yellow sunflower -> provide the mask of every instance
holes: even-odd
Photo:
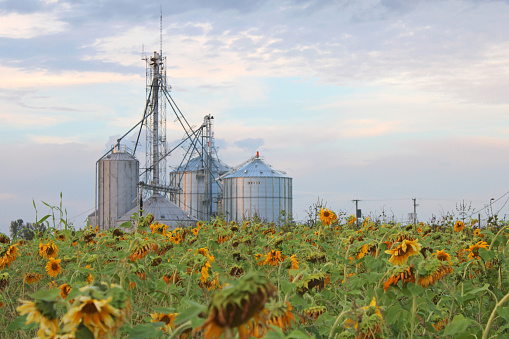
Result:
[[[46,270],[48,275],[52,277],[56,277],[58,274],[62,272],[62,269],[60,265],[61,259],[55,259],[52,257],[50,257],[48,262],[46,265]]]
[[[63,299],[66,299],[71,290],[71,286],[65,283],[57,287],[61,290],[60,294]]]
[[[404,239],[397,247],[393,249],[387,250],[384,252],[392,255],[389,261],[395,265],[401,265],[405,263],[411,255],[412,256],[418,254],[421,249],[422,245],[416,240],[410,240]]]
[[[268,320],[268,325],[273,325],[280,328],[284,331],[291,326],[291,321],[296,319],[292,312],[292,305],[288,302],[284,303],[279,303],[275,305],[274,309],[271,310],[270,316]]]
[[[52,242],[50,242],[46,244],[45,245],[41,243],[39,246],[39,252],[40,256],[47,259],[56,257],[58,253],[58,247]]]
[[[42,274],[32,273],[25,273],[23,278],[23,282],[26,284],[32,284],[37,282],[42,279]]]
[[[38,337],[43,337],[55,335],[59,331],[58,320],[55,310],[52,303],[43,301],[38,301],[34,302],[32,301],[20,300],[23,304],[16,309],[21,316],[27,314],[26,324],[29,324],[33,322],[40,324],[40,328],[38,332]]]
[[[64,324],[64,331],[72,331],[78,327],[81,323],[93,332],[95,338],[106,338],[109,332],[115,329],[116,322],[114,318],[121,317],[121,311],[109,305],[113,298],[111,297],[102,300],[94,299],[88,296],[81,296],[73,305],[69,311],[63,316],[62,321]]]
[[[331,225],[337,218],[336,214],[330,210],[326,208],[325,209],[321,208],[319,213],[319,217],[322,222],[325,226]]]
[[[483,248],[487,250],[489,249],[489,245],[484,241],[480,241],[475,244],[476,245],[472,245],[465,251],[469,252],[468,256],[468,260],[480,259],[479,253],[479,251],[482,247]]]
[[[481,236],[481,232],[480,229],[475,229],[474,231],[474,235],[477,236]]]
[[[194,236],[198,235],[199,229],[197,228],[193,228],[192,231],[193,235],[196,235]]]
[[[164,327],[159,328],[165,332],[168,332],[175,327],[174,323],[177,315],[179,314],[177,313],[167,313],[169,314],[155,312],[157,313],[150,314],[152,318],[151,322],[163,322],[165,323]]]
[[[459,232],[463,230],[465,226],[464,222],[459,220],[455,223],[454,228],[454,230],[455,232]]]
[[[436,254],[435,254],[437,259],[441,261],[449,261],[451,260],[451,256],[447,253],[446,254],[445,250],[441,250],[440,252],[438,249]]]

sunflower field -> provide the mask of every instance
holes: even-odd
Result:
[[[188,228],[172,229],[149,218],[142,221],[133,220],[131,227],[101,231],[91,227],[78,231],[53,227],[29,241],[14,241],[0,234],[0,332],[3,338],[347,338],[489,338],[509,336],[509,267],[506,253],[509,248],[509,225],[496,219],[490,219],[491,224],[479,230],[477,220],[460,221],[449,217],[436,224],[402,225],[339,215],[328,209],[321,209],[315,223],[304,225],[292,222],[277,225],[254,220],[228,224],[220,218]]]

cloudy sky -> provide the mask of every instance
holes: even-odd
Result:
[[[456,205],[464,200],[475,210],[484,207],[494,197],[493,212],[509,213],[506,193],[509,189],[509,26],[509,1],[469,0],[446,1],[364,0],[308,1],[173,0],[163,2],[163,48],[172,95],[190,123],[199,127],[205,114],[214,114],[220,159],[235,167],[259,151],[268,163],[294,177],[294,217],[303,220],[309,207],[320,198],[333,210],[353,213],[357,198],[364,213],[385,214],[400,220],[413,210],[411,198],[417,198],[419,218],[425,219],[456,211]],[[37,204],[39,216],[49,211],[41,202],[58,205],[60,191],[68,215],[79,227],[94,205],[94,165],[107,147],[141,118],[145,101],[145,66],[141,55],[159,49],[159,29],[160,1],[0,0],[0,154],[2,161],[0,181],[0,231],[7,232],[11,220],[35,221],[32,198]],[[168,140],[178,140],[183,133],[168,115]]]

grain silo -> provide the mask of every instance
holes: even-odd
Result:
[[[228,172],[231,168],[212,155],[209,166],[207,166],[207,162],[202,157],[198,156],[190,160],[183,166],[175,170],[170,173],[170,182],[174,182],[180,187],[182,191],[173,195],[171,200],[185,211],[199,220],[210,220],[210,217],[221,211],[218,204],[222,197],[221,183],[215,179]]]
[[[98,195],[97,193],[98,205],[97,214],[94,213],[94,221],[92,225],[99,225],[99,229],[103,229],[115,226],[117,219],[136,206],[137,206],[137,188],[139,173],[139,162],[129,152],[126,147],[115,148],[114,151],[98,161],[98,187]]]
[[[274,169],[262,160],[258,154],[237,169],[221,177],[223,185],[223,210],[227,220],[239,222],[246,219],[257,217],[266,222],[277,222],[281,216],[281,211],[285,211],[286,218],[292,215],[292,178],[288,177],[285,173]]]

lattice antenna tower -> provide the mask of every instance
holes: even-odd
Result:
[[[145,146],[146,155],[145,159],[146,163],[146,167],[144,183],[155,186],[166,186],[167,182],[167,171],[166,160],[167,148],[166,125],[166,101],[164,98],[164,91],[170,91],[171,87],[167,84],[166,67],[166,58],[162,52],[162,11],[161,9],[160,24],[160,51],[155,53],[151,56],[146,56],[142,59],[146,61],[146,99],[148,103],[147,109],[149,113],[143,123],[146,132],[145,135],[146,139]],[[153,194],[158,193],[165,194],[165,191],[158,191],[155,187],[152,191]],[[150,192],[144,190],[144,199],[149,196]]]

